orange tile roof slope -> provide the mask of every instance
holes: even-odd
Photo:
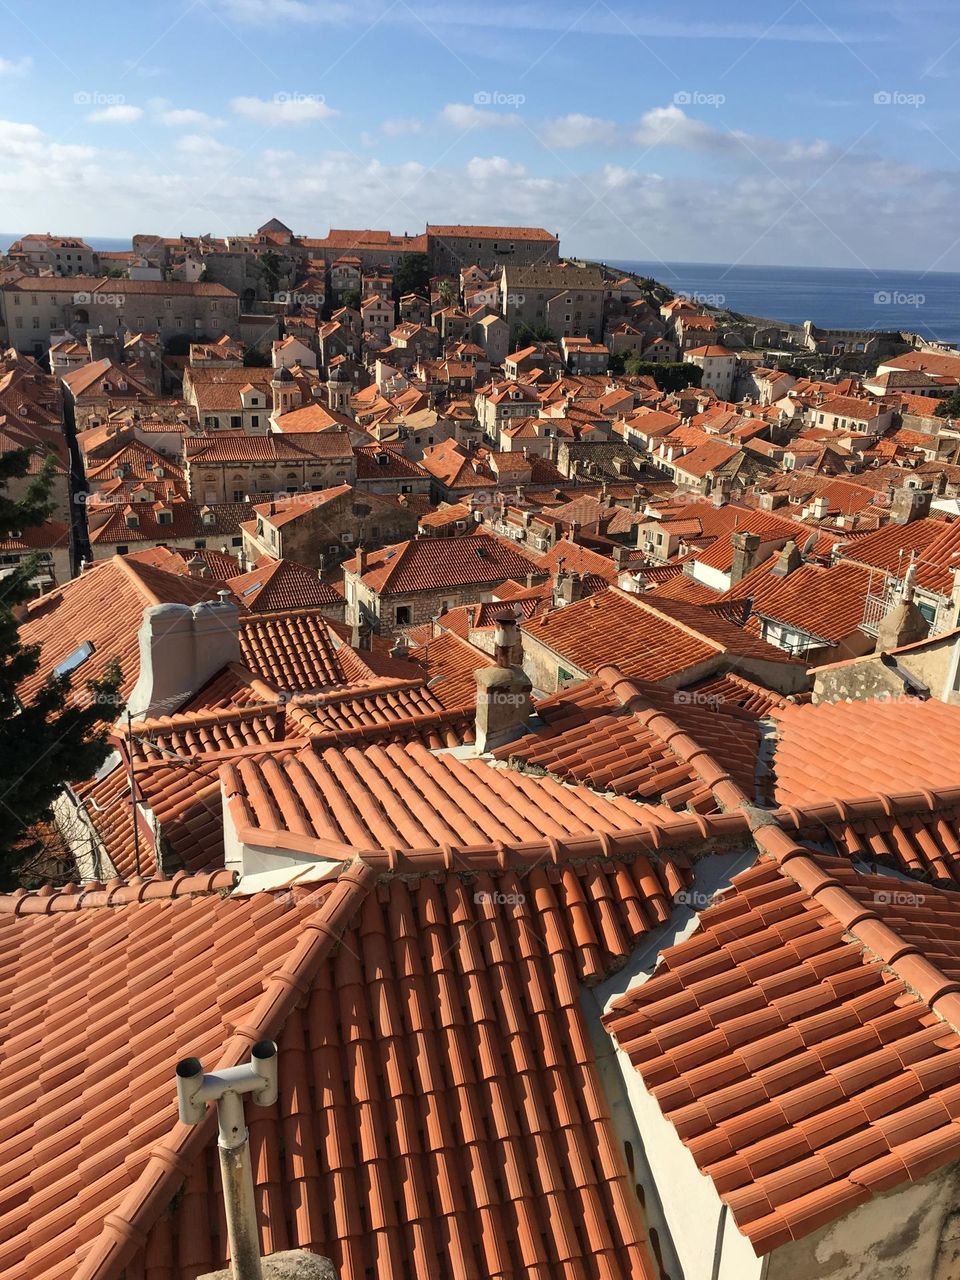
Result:
[[[784,578],[771,573],[781,553],[775,552],[720,598],[720,603],[749,597],[752,601],[754,613],[788,624],[829,644],[839,643],[857,629],[863,620],[865,603],[871,580],[870,569],[843,560],[830,567],[808,562],[801,565]]]
[[[904,697],[895,699],[829,702],[800,706],[788,704],[772,712],[777,738],[772,761],[776,800],[781,804],[803,806],[826,800],[851,799],[869,795],[933,790],[954,785],[957,779],[957,760],[960,755],[960,707],[931,699],[926,701]]]
[[[433,851],[500,841],[555,839],[601,832],[634,831],[649,817],[643,808],[624,798],[604,799],[586,787],[570,787],[491,766],[479,760],[461,761],[449,755],[434,755],[416,743],[405,749],[395,746],[316,751],[312,748],[260,758],[244,757],[225,763],[221,774],[227,805],[237,830],[259,843],[279,841],[281,846],[338,858],[350,857],[353,849]]]
[[[226,1249],[212,1125],[179,1126],[172,1083],[174,1064],[188,1046],[212,1069],[243,1061],[254,1038],[277,1038],[284,1067],[278,1105],[250,1115],[263,1252],[298,1246],[332,1257],[343,1280],[363,1280],[386,1267],[396,1279],[530,1276],[532,1280],[654,1280],[642,1217],[612,1125],[577,988],[619,966],[646,931],[665,918],[670,892],[664,872],[640,857],[631,863],[536,868],[530,875],[386,881],[377,893],[370,870],[353,863],[334,887],[249,897],[222,897],[229,875],[0,899],[0,999],[5,1027],[4,1188],[16,1205],[0,1248],[0,1264],[9,1280],[110,1280],[162,1270],[167,1280],[188,1280],[223,1263]],[[68,961],[72,981],[62,988],[48,978]],[[120,1044],[122,1052],[105,1053],[105,1033]],[[510,895],[515,907],[503,911],[496,895]]]
[[[317,571],[297,562],[285,559],[261,563],[251,570],[228,579],[226,584],[246,609],[255,612],[273,612],[291,609],[318,608],[344,605],[344,597],[339,589],[321,579]]]
[[[424,644],[411,650],[411,658],[423,667],[432,694],[443,708],[450,709],[476,706],[476,672],[494,664],[492,658],[468,642],[466,638],[450,631],[444,631],[438,636],[429,638]],[[507,611],[504,605],[481,606],[478,611],[488,608],[499,616]]]
[[[73,674],[73,687],[81,687],[90,679],[102,677],[113,658],[119,659],[122,670],[122,694],[129,694],[139,675],[139,653],[137,636],[145,608],[160,603],[196,603],[217,598],[218,583],[173,573],[117,556],[91,566],[81,575],[30,605],[19,635],[24,644],[41,646],[39,672],[25,681],[19,692],[23,698],[31,698],[54,667],[72,654],[84,640],[92,642],[96,649]]]
[[[614,661],[626,675],[653,681],[669,679],[727,652],[774,663],[793,662],[787,655],[746,632],[710,608],[627,594],[617,588],[610,588],[581,602],[532,617],[525,625],[524,633],[543,643],[588,673],[609,662]]]
[[[734,880],[734,890],[701,914],[699,931],[664,952],[653,978],[614,1002],[604,1022],[760,1256],[838,1219],[875,1195],[925,1174],[960,1157],[960,1034],[960,998],[955,994],[960,968],[960,904],[954,895],[929,888],[916,895],[903,894],[903,880],[862,875],[845,862],[800,850],[778,829],[765,841],[778,860],[763,860]]]
[[[379,593],[402,594],[453,587],[479,586],[518,577],[523,578],[528,571],[537,572],[537,566],[532,557],[525,555],[503,539],[486,533],[478,532],[451,538],[419,537],[370,553],[366,562],[371,566],[363,575],[365,584]],[[356,571],[355,558],[345,563],[345,569]]]
[[[754,794],[760,736],[755,724],[745,715],[713,709],[717,704],[696,703],[691,695],[623,676],[616,667],[603,667],[599,676],[537,703],[536,711],[547,727],[530,733],[494,752],[494,757],[526,770],[542,770],[561,781],[581,783],[600,791],[613,791],[641,801],[711,813],[718,808],[712,792],[691,762],[675,753],[669,742],[679,732],[686,733],[724,767],[748,797]]]

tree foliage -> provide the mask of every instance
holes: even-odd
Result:
[[[523,341],[530,343],[538,342],[556,344],[557,338],[553,331],[544,323],[523,323],[517,328],[517,343]]]
[[[31,581],[37,570],[37,561],[31,558],[0,581],[0,827],[0,889],[12,889],[20,882],[19,869],[35,855],[41,842],[31,828],[51,818],[53,802],[66,784],[90,777],[107,757],[106,727],[119,713],[120,670],[114,662],[102,679],[88,681],[82,689],[74,689],[70,674],[47,678],[31,698],[21,700],[18,690],[40,667],[39,647],[21,644],[16,610],[32,596]],[[10,483],[28,477],[31,457],[27,449],[0,454],[0,541],[43,522],[51,513],[52,458],[26,486],[20,499],[9,496]]]
[[[431,273],[431,263],[428,255],[424,253],[411,253],[403,256],[394,274],[394,290],[398,299],[408,292],[428,296]]]
[[[952,419],[960,418],[960,389],[958,389],[946,397],[941,399],[934,410],[934,416]]]
[[[258,263],[265,290],[268,300],[272,300],[279,290],[282,273],[282,261],[279,254],[274,250],[266,250],[259,256]]]
[[[632,377],[647,376],[653,378],[659,390],[666,392],[676,392],[691,386],[699,387],[702,383],[702,368],[689,362],[669,363],[658,363],[644,360],[636,355],[626,357],[624,365],[625,373]]]
[[[250,346],[244,351],[243,360],[244,367],[258,367],[262,368],[271,366],[271,359],[264,351],[254,346]]]

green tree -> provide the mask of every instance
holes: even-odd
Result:
[[[279,254],[274,250],[267,250],[259,256],[258,264],[268,300],[272,300],[279,290],[282,273],[282,261]]]
[[[625,373],[632,377],[647,376],[653,378],[659,390],[666,392],[676,392],[691,386],[699,387],[702,382],[702,368],[689,362],[671,363],[659,363],[643,360],[640,356],[632,355],[625,359]]]
[[[355,310],[359,310],[361,303],[361,296],[359,290],[353,289],[344,292],[340,299],[340,306],[347,307]]]
[[[960,388],[945,398],[941,399],[934,410],[934,415],[940,417],[952,419],[960,418]]]
[[[428,255],[424,253],[414,253],[404,255],[394,274],[394,291],[398,299],[407,293],[428,294],[431,274],[431,263]]]
[[[261,368],[270,367],[271,363],[270,357],[264,352],[256,347],[250,346],[244,351],[243,362],[244,366],[249,367],[257,367]]]
[[[106,730],[120,710],[120,669],[112,662],[103,678],[88,681],[83,690],[74,690],[69,673],[48,677],[31,697],[22,701],[18,691],[40,668],[40,648],[21,644],[15,610],[32,596],[30,582],[38,567],[35,558],[21,564],[0,583],[0,827],[0,890],[14,889],[25,877],[22,869],[40,850],[42,841],[30,833],[33,826],[52,817],[52,804],[65,785],[90,777],[107,757]],[[28,477],[31,455],[27,449],[0,454],[0,541],[44,521],[51,513],[52,459],[45,463],[18,500],[9,495],[10,482]]]
[[[443,307],[449,307],[456,299],[456,295],[453,284],[449,279],[442,279],[439,284],[437,292],[439,301]]]
[[[521,340],[530,343],[539,342],[556,344],[557,340],[556,336],[546,324],[532,324],[524,323],[518,327],[517,336],[518,344]]]

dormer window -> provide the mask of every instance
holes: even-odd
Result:
[[[172,511],[168,509],[162,509],[157,514],[157,523],[163,525],[169,525],[173,523]]]
[[[128,528],[138,528],[140,523],[138,515],[134,512],[131,511],[126,514],[125,523]]]

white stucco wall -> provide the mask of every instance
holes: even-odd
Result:
[[[650,978],[660,951],[690,935],[698,926],[698,912],[706,907],[715,891],[728,887],[731,877],[753,864],[755,851],[706,856],[698,862],[695,885],[683,895],[668,924],[656,932],[632,955],[630,963],[606,982],[583,992],[582,999],[618,1139],[632,1152],[635,1181],[643,1188],[648,1229],[656,1234],[670,1280],[760,1280],[763,1264],[754,1254],[749,1242],[732,1226],[712,1183],[700,1171],[624,1052],[620,1051],[599,1020],[613,1000]],[[718,1232],[722,1224],[719,1272],[714,1271]]]

